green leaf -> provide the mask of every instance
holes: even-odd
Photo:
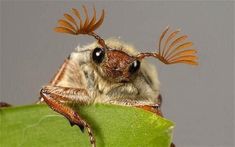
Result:
[[[97,104],[89,106],[83,106],[79,107],[79,114],[90,124],[94,131],[98,147],[119,147],[123,146],[134,147],[140,146],[167,147],[170,145],[172,137],[172,131],[174,126],[172,122],[147,111],[137,108],[103,104]],[[68,121],[61,115],[53,111],[47,105],[32,105],[28,106],[15,107],[0,109],[0,147],[34,147],[38,146],[47,147],[60,147],[64,146],[69,147],[90,147],[89,138],[87,132],[83,133],[80,130],[77,126],[71,127]]]

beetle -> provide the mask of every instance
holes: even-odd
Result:
[[[56,32],[74,35],[86,35],[91,36],[96,39],[96,42],[82,47],[77,47],[64,62],[49,84],[43,87],[40,92],[41,101],[43,101],[55,111],[61,114],[68,119],[71,125],[76,125],[83,131],[86,129],[89,135],[91,145],[95,147],[96,145],[94,134],[91,127],[84,119],[80,117],[79,112],[75,112],[67,103],[74,103],[82,105],[87,105],[97,103],[105,103],[128,106],[138,107],[155,113],[158,115],[162,116],[162,113],[160,109],[161,101],[161,96],[159,90],[159,82],[156,68],[142,59],[148,57],[153,57],[158,59],[165,64],[185,63],[186,64],[197,65],[196,49],[187,49],[192,46],[192,42],[187,41],[187,35],[176,37],[180,30],[169,32],[169,26],[164,30],[160,37],[158,47],[158,52],[148,53],[140,53],[132,46],[117,39],[109,39],[105,40],[96,33],[95,30],[100,27],[103,22],[105,13],[103,9],[100,18],[96,21],[96,10],[93,6],[93,17],[89,19],[87,8],[83,5],[83,10],[85,17],[85,21],[82,19],[80,11],[74,8],[73,7],[72,11],[76,18],[69,14],[64,14],[65,18],[58,21],[59,26],[55,28]],[[78,24],[76,19],[80,20]]]

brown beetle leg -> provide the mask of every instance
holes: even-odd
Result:
[[[66,102],[74,101],[75,100],[82,103],[85,98],[89,100],[86,90],[74,88],[61,87],[57,86],[47,86],[43,88],[40,93],[45,102],[55,111],[61,114],[68,119],[71,125],[77,125],[81,130],[82,131],[84,130],[84,126],[86,128],[90,138],[90,140],[92,147],[96,147],[94,135],[92,130],[89,124],[79,116],[79,114],[71,108],[63,104]]]
[[[163,117],[162,112],[161,113],[160,109],[157,108],[156,110],[156,108],[158,104],[153,106],[148,105],[144,105],[136,106],[138,108],[145,109],[143,110],[149,111],[156,114],[157,115],[161,116],[162,117]]]
[[[149,111],[158,115],[162,117],[163,117],[163,115],[161,109],[162,101],[162,97],[160,93],[158,97],[157,96],[158,102],[154,105],[140,105],[135,107],[141,108],[147,111]]]
[[[170,147],[176,147],[174,143],[171,143]]]
[[[4,102],[1,102],[0,100],[0,108],[7,107],[11,107],[12,105],[8,103]]]
[[[158,103],[160,109],[162,105],[162,97],[160,93],[157,98],[158,99]]]

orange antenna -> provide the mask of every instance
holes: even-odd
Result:
[[[181,30],[177,30],[173,32],[171,32],[169,36],[165,38],[166,35],[169,30],[169,27],[166,27],[166,28],[163,32],[160,37],[158,46],[159,46],[158,52],[154,53],[141,53],[137,55],[137,58],[140,60],[146,57],[153,57],[157,58],[161,61],[166,64],[184,63],[187,64],[196,65],[199,63],[195,60],[197,60],[197,56],[195,54],[197,51],[194,49],[188,49],[194,44],[191,42],[185,40],[189,37],[187,35],[183,35],[173,40],[172,39],[176,37],[176,36],[180,31]],[[162,42],[163,38],[165,40],[164,44],[162,47]]]
[[[65,19],[62,19],[58,20],[58,24],[59,26],[54,29],[57,32],[61,33],[65,33],[75,35],[79,35],[81,34],[93,36],[94,38],[98,40],[98,42],[101,46],[106,47],[104,40],[98,35],[94,32],[96,29],[100,27],[103,22],[105,13],[103,9],[102,12],[102,13],[99,19],[97,21],[96,18],[96,10],[94,6],[93,9],[93,16],[90,20],[87,10],[87,9],[83,4],[83,11],[85,16],[85,20],[84,23],[80,14],[79,10],[78,10],[74,8],[72,10],[73,14],[79,19],[79,25],[78,25],[76,20],[69,14],[65,13],[64,15]]]

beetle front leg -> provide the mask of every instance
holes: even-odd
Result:
[[[158,115],[162,117],[163,117],[163,115],[161,109],[162,101],[162,97],[160,93],[158,97],[157,96],[158,102],[154,105],[138,105],[135,107],[143,109],[147,111],[149,111]]]
[[[82,131],[84,130],[84,126],[86,128],[90,138],[90,142],[92,146],[93,147],[95,147],[96,146],[95,139],[93,132],[89,124],[79,116],[79,114],[71,108],[63,104],[66,102],[72,101],[76,101],[75,100],[83,103],[87,102],[89,102],[89,97],[86,91],[87,90],[82,89],[72,88],[63,87],[55,86],[47,86],[43,88],[42,87],[40,94],[41,96],[48,105],[55,111],[61,114],[68,119],[71,125],[77,125],[81,130]]]

